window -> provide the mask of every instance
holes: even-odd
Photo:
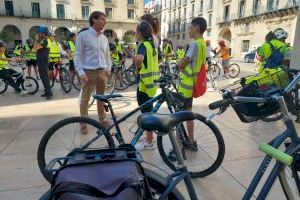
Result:
[[[184,19],[186,19],[186,8],[184,8],[183,20]]]
[[[134,5],[134,0],[128,0],[128,4],[130,5]]]
[[[82,19],[86,20],[89,19],[89,6],[81,6],[82,12]]]
[[[212,25],[212,14],[209,14],[208,23],[208,27],[211,27]]]
[[[112,0],[104,0],[105,3],[112,3]]]
[[[200,1],[200,5],[199,12],[202,13],[203,11],[203,0]]]
[[[248,52],[249,51],[249,47],[250,41],[248,40],[243,40],[242,43],[242,52]]]
[[[172,4],[170,0],[169,5],[170,10],[171,8],[171,6]]]
[[[32,11],[32,17],[40,18],[40,8],[39,3],[31,3]]]
[[[239,18],[243,18],[245,15],[245,0],[241,0],[240,2],[239,9]]]
[[[177,40],[180,40],[180,34],[177,35]]]
[[[192,4],[191,16],[193,17],[194,15],[194,4]]]
[[[278,9],[279,0],[268,0],[268,4],[267,5],[269,13],[270,11],[274,11]]]
[[[178,27],[177,32],[180,32],[180,22],[177,23],[177,29]]]
[[[65,19],[65,12],[64,5],[62,4],[56,4],[57,16],[58,19]]]
[[[112,18],[113,14],[112,12],[112,8],[105,8],[105,13],[107,17],[108,18]]]
[[[9,16],[14,16],[14,12],[13,3],[12,1],[5,1],[5,7],[6,15]]]
[[[178,10],[178,19],[181,19],[181,10]]]
[[[213,0],[210,0],[208,9],[211,10],[213,9]]]
[[[128,19],[134,19],[134,10],[132,9],[128,9]]]
[[[226,21],[224,22],[229,21],[230,10],[230,6],[228,5],[224,7],[224,21]]]
[[[183,33],[182,36],[182,40],[185,40],[185,33]]]
[[[261,4],[261,0],[254,0],[253,7],[253,15],[255,15],[260,14],[259,9]]]

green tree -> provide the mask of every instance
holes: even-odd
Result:
[[[1,32],[0,33],[0,40],[2,40],[6,42],[12,41],[13,39],[12,34],[7,33],[9,32],[3,31]]]

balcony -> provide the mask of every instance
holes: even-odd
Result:
[[[32,11],[28,11],[20,9],[21,10],[16,10],[14,11],[14,15],[12,16],[7,15],[5,9],[0,9],[0,16],[16,17],[25,18],[35,18],[52,19],[57,19],[57,18],[56,14],[55,16],[51,16],[51,10],[47,10],[46,12],[44,11],[40,11],[40,16],[38,17],[35,15],[33,15]]]
[[[94,0],[81,0],[81,4],[88,4],[94,6],[95,4],[94,5]]]
[[[176,15],[176,19],[175,17],[176,21],[181,20],[181,16],[180,15]]]
[[[213,11],[213,4],[211,4],[207,5],[206,9],[207,7],[207,12],[209,12]]]
[[[196,12],[199,14],[203,13],[203,8],[199,7],[201,8],[197,8]]]
[[[138,4],[139,5],[137,1],[136,0],[129,3],[129,1],[127,4],[128,8],[138,8]],[[154,7],[154,11],[155,9],[155,7],[160,5],[155,5]],[[155,11],[155,12],[156,12],[157,11]]]
[[[107,6],[116,6],[116,1],[114,0],[104,0],[104,4]]]
[[[154,7],[154,11],[155,13],[159,13],[162,9],[162,6],[160,5],[155,5]]]
[[[56,3],[61,3],[68,4],[69,5],[71,0],[55,0],[58,2]]]

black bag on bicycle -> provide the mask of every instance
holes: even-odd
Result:
[[[135,150],[131,148],[119,148],[115,149],[93,150],[75,152],[69,155],[63,166],[55,174],[52,182],[51,193],[51,200],[126,200],[124,199],[136,200],[151,199],[151,193],[142,167],[137,159]]]

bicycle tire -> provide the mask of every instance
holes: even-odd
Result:
[[[240,73],[240,67],[237,63],[233,63],[229,65],[229,77],[234,78],[236,78]],[[236,66],[235,72],[234,69],[231,69],[233,66]],[[233,73],[234,74],[231,73],[232,71]]]
[[[28,94],[32,95],[36,93],[39,89],[39,84],[37,80],[35,78],[31,77],[25,77],[25,79],[21,84],[21,86],[23,90],[27,90],[28,92]],[[27,86],[27,80],[32,80],[35,86],[33,90],[32,91],[28,91]]]
[[[219,65],[215,64],[211,64],[211,66],[209,67],[213,78],[216,79],[220,76],[221,72],[221,67],[220,69]]]
[[[69,93],[71,91],[72,87],[72,85],[70,75],[68,71],[65,67],[61,66],[59,75],[60,81],[61,86],[65,93]]]
[[[6,92],[8,88],[8,84],[2,79],[0,79],[0,94],[2,94]]]
[[[187,167],[192,178],[200,178],[205,177],[213,173],[219,168],[223,161],[225,153],[225,145],[223,137],[220,131],[215,124],[211,121],[207,122],[205,117],[199,114],[197,119],[195,120],[198,120],[204,124],[210,129],[217,141],[218,146],[218,150],[216,158],[212,164],[207,168],[200,171],[194,172],[190,171],[188,165]],[[163,136],[157,136],[157,144],[159,153],[166,164],[168,166],[175,172],[176,168],[174,164],[169,160],[167,153],[165,150],[163,143]],[[184,144],[189,143],[187,136],[185,133],[179,133],[180,137],[180,139],[185,141],[180,141]]]
[[[127,81],[131,79],[129,78],[127,73],[121,72],[120,71],[121,75],[121,79],[122,83],[119,82],[119,81],[116,74],[115,79],[115,86],[114,88],[119,91],[123,91],[127,89],[129,86],[129,84],[126,84],[124,81],[125,78]],[[119,83],[121,84],[119,85],[118,85]]]
[[[292,176],[292,174],[289,174],[289,170],[292,169],[288,166],[285,166],[281,171],[278,176],[279,181],[282,188],[285,196],[287,200],[291,200],[300,199],[300,194],[299,196],[300,188],[297,188],[297,186],[295,182],[295,180]],[[299,179],[299,174],[300,173],[296,172],[298,176]]]
[[[47,145],[50,139],[59,129],[64,128],[68,125],[75,123],[85,124],[93,126],[97,130],[105,129],[99,122],[93,119],[85,117],[70,117],[72,118],[67,118],[60,121],[51,126],[43,136],[40,142],[38,147],[37,158],[39,168],[42,174],[46,180],[47,180],[50,184],[52,179],[52,175],[49,175],[45,170],[46,164],[45,153]],[[105,134],[105,139],[109,148],[113,148],[115,145],[114,146],[114,141],[111,135],[109,134]],[[79,148],[77,147],[78,148],[73,148],[69,153],[73,150]],[[67,155],[62,155],[65,156]]]
[[[72,77],[72,85],[76,90],[80,91],[81,89],[81,85],[79,75],[78,76],[77,72],[75,72]],[[79,83],[74,82],[76,81]]]

